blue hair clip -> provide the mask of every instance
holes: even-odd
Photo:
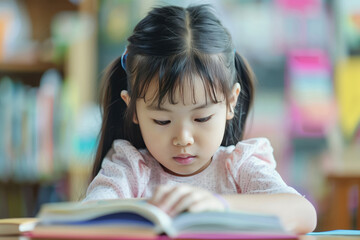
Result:
[[[125,49],[121,57],[121,63],[122,67],[126,72],[126,61],[128,53],[127,47],[125,47]]]

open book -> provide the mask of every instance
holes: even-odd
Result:
[[[127,239],[131,238],[142,239],[156,239],[162,237],[189,239],[243,239],[251,237],[253,239],[297,239],[297,236],[284,231],[278,218],[274,216],[260,215],[236,212],[219,212],[183,213],[174,218],[172,218],[160,209],[148,203],[144,200],[127,199],[123,200],[103,200],[86,203],[76,203],[70,202],[46,204],[42,206],[38,215],[39,223],[29,235],[30,237],[39,238],[86,239]]]

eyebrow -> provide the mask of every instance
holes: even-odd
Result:
[[[172,112],[172,111],[166,108],[160,107],[162,106],[154,105],[149,105],[145,107],[147,108],[146,109],[154,111],[159,111]],[[208,108],[216,104],[214,103],[209,103],[211,104],[205,103],[192,109],[190,110],[193,111],[201,109]]]

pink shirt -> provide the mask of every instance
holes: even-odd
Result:
[[[112,148],[107,154],[103,161],[101,170],[88,187],[84,201],[100,199],[125,198],[147,198],[151,196],[155,188],[161,184],[166,184],[175,185],[180,183],[184,183],[197,186],[219,194],[249,194],[272,193],[290,193],[299,194],[296,190],[291,187],[287,186],[275,169],[276,165],[273,155],[273,149],[266,138],[255,138],[238,142],[236,146],[220,147],[213,157],[212,161],[208,167],[201,172],[195,175],[186,177],[175,176],[165,172],[161,166],[151,155],[146,149],[137,149],[131,145],[128,141],[122,140],[115,140]]]

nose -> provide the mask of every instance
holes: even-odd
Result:
[[[182,128],[179,128],[175,135],[175,136],[173,139],[173,145],[178,146],[189,146],[193,144],[194,143],[194,139],[191,131],[188,129],[184,127],[180,127]]]

